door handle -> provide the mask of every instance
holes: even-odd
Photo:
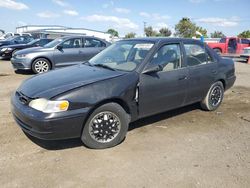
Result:
[[[184,76],[179,77],[178,80],[186,80],[187,78],[188,77],[184,75]]]

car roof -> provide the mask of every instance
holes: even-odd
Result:
[[[78,38],[78,37],[83,38],[94,38],[98,39],[100,38],[96,38],[98,37],[84,35],[74,35],[70,36],[66,36],[60,37],[58,38],[65,39]],[[103,39],[99,39],[101,40],[103,40]]]
[[[136,41],[134,40],[138,41],[153,42],[155,43],[160,42],[190,42],[201,43],[200,40],[194,39],[182,38],[178,38],[162,37],[142,37],[144,38],[139,38],[127,39],[123,39],[126,41]]]

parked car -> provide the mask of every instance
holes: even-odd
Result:
[[[6,32],[8,33],[4,33],[0,36],[0,40],[4,40],[15,36],[28,36],[32,37],[33,36],[29,33],[20,33]],[[2,31],[4,30],[0,30],[0,32]]]
[[[14,69],[32,70],[35,73],[43,73],[55,68],[58,67],[73,65],[81,63],[88,60],[108,46],[110,43],[104,40],[97,38],[93,37],[81,36],[65,36],[67,37],[58,38],[51,42],[47,44],[42,48],[31,48],[19,51],[14,54],[11,60]]]
[[[118,41],[88,61],[83,64],[53,71],[35,76],[23,82],[13,95],[11,100],[13,116],[24,132],[41,139],[60,139],[80,137],[85,145],[91,148],[107,148],[119,144],[125,137],[129,123],[141,118],[184,106],[193,103],[200,102],[202,109],[210,111],[217,109],[223,100],[224,91],[231,87],[236,81],[234,63],[231,59],[223,59],[206,45],[197,40],[187,39],[161,38],[143,38]]]
[[[34,47],[42,47],[53,40],[54,39],[36,39],[26,44],[19,44],[4,46],[0,47],[0,57],[4,59],[10,59],[14,53],[18,51],[18,50]]]
[[[240,57],[244,59],[245,60],[250,63],[249,58],[250,60],[250,47],[245,48],[243,49],[243,53],[239,55],[241,56]]]
[[[221,38],[219,42],[208,42],[207,45],[216,51],[216,52],[220,54],[223,53],[234,53],[238,54],[242,53],[243,49],[246,47],[250,46],[250,40],[248,39],[241,38],[235,37],[224,37],[226,38]]]
[[[11,37],[5,40],[0,40],[0,47],[9,45],[20,44],[26,44],[32,41],[33,39],[34,41],[34,38],[30,36],[17,36],[15,37]]]

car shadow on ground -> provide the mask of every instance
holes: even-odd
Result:
[[[30,70],[15,70],[16,75],[17,74],[28,75],[33,75],[34,73]]]
[[[197,103],[188,106],[169,111],[159,114],[144,118],[136,121],[130,124],[128,132],[129,131],[131,131],[135,129],[140,128],[159,121],[177,116],[182,114],[188,112],[195,110],[200,109],[200,105]],[[26,136],[34,143],[45,149],[50,150],[60,150],[73,148],[83,146],[83,143],[82,143],[80,138],[69,139],[61,140],[42,140],[31,136],[25,133]]]

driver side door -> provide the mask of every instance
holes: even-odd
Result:
[[[151,67],[160,66],[164,68],[158,72],[141,73],[140,77],[139,90],[139,96],[138,100],[139,106],[139,116],[143,117],[166,111],[172,109],[182,106],[185,100],[187,92],[187,85],[188,73],[187,69],[183,67],[183,62],[181,50],[181,46],[178,42],[174,44],[166,44],[161,47],[155,54],[152,59],[146,67],[144,71]]]
[[[61,48],[62,49],[55,48],[54,51],[53,56],[55,64],[56,67],[73,65],[83,61],[81,53],[82,43],[82,38],[72,38],[67,40],[66,40],[60,44]]]

